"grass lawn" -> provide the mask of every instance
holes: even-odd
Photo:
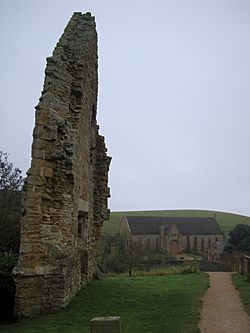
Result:
[[[112,212],[109,221],[105,221],[102,230],[103,234],[114,234],[118,232],[121,220],[124,215],[131,216],[156,216],[193,217],[215,217],[215,213],[217,221],[222,229],[225,233],[227,235],[229,231],[233,229],[236,224],[246,224],[250,225],[250,217],[234,214],[221,212],[201,210],[164,210],[160,211],[134,211]]]
[[[40,332],[79,333],[89,333],[89,323],[92,318],[98,316],[121,316],[122,320],[122,333],[160,333],[164,332],[187,333],[192,333],[199,332],[198,323],[200,316],[201,303],[200,299],[208,286],[208,278],[206,274],[202,272],[183,275],[146,276],[127,278],[129,277],[112,277],[106,278],[102,281],[94,281],[81,291],[66,310],[61,310],[55,314],[41,317],[8,326],[0,326],[0,333],[36,333]]]
[[[236,273],[232,275],[232,279],[233,283],[238,290],[239,290],[241,298],[247,313],[250,315],[250,282],[248,281],[246,281],[246,277]]]

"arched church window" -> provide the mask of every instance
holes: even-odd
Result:
[[[203,253],[204,249],[204,238],[202,238],[201,241],[201,250]]]
[[[197,251],[197,238],[195,235],[194,240],[194,251]]]

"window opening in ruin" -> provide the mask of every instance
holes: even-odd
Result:
[[[96,106],[97,105],[93,104],[91,112],[91,125],[94,125],[96,121],[96,112],[97,114],[96,110]]]
[[[86,212],[79,211],[78,216],[78,239],[83,240],[85,239],[85,235],[86,231],[85,231],[88,218],[88,213]]]
[[[82,225],[81,222],[80,224],[78,220],[78,238],[81,238],[82,236]]]
[[[218,241],[218,237],[216,237],[215,239],[216,243]]]

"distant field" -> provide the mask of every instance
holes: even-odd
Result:
[[[103,234],[114,234],[118,232],[121,220],[124,215],[137,216],[165,216],[174,217],[172,216],[179,217],[177,216],[184,217],[215,217],[216,213],[216,219],[219,224],[227,236],[228,233],[235,225],[240,224],[246,224],[250,225],[250,217],[229,213],[213,211],[199,210],[163,210],[159,211],[134,211],[112,212],[109,221],[104,221]]]

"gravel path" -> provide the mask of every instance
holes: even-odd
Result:
[[[210,287],[205,294],[203,300],[203,305],[199,327],[202,333],[250,333],[250,319],[245,312],[238,292],[233,285],[231,281],[230,273],[224,272],[209,272],[210,283]]]

